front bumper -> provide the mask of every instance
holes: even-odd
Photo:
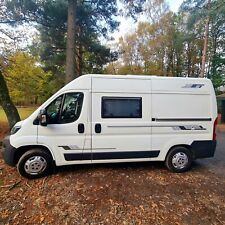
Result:
[[[191,149],[195,159],[200,158],[206,158],[213,157],[216,149],[216,146],[217,142],[213,140],[209,140],[205,141],[204,140],[202,141],[194,141],[191,145]]]
[[[6,163],[11,166],[15,166],[16,164],[15,162],[16,148],[15,148],[10,144],[10,140],[8,135],[3,141],[3,148],[1,150],[5,163]]]

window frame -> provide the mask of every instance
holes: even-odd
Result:
[[[141,119],[143,118],[142,111],[143,113],[142,106],[142,97],[138,96],[140,97],[128,97],[112,96],[102,96],[101,99],[101,118],[104,119]],[[104,116],[104,100],[108,100],[106,99],[115,100],[119,99],[122,100],[129,100],[133,99],[134,100],[138,100],[139,105],[140,109],[140,116],[136,117],[124,116]]]
[[[62,99],[60,105],[59,114],[57,119],[57,123],[48,123],[49,125],[52,124],[66,124],[73,123],[79,119],[82,112],[84,99],[84,93],[82,92],[66,92],[68,93],[64,93],[58,96],[45,107],[46,112],[47,114],[47,108],[58,98],[62,96]],[[76,94],[74,93],[79,94],[77,93],[82,94],[82,100],[81,109],[79,115],[77,119],[71,122],[66,123],[62,122],[60,118],[61,118],[61,115],[65,101],[66,95],[71,94]]]

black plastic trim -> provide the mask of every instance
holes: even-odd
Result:
[[[79,123],[78,126],[78,133],[82,133],[81,134],[85,132],[85,127],[83,123]]]
[[[101,129],[101,124],[97,123],[96,125],[95,123],[95,133],[101,133],[102,127]]]
[[[212,121],[212,118],[152,118],[152,121],[165,122],[174,122],[179,121],[177,122],[184,121]]]
[[[36,117],[33,122],[33,125],[39,125],[40,123],[38,117]]]
[[[134,151],[116,152],[108,152],[82,153],[69,153],[64,154],[64,157],[66,161],[83,160],[98,160],[117,159],[123,159],[142,158],[151,158],[158,157],[160,151],[156,150],[154,151]]]
[[[3,141],[3,148],[1,150],[5,163],[11,166],[15,166],[16,165],[15,160],[16,151],[17,149],[13,147],[10,143],[10,140],[8,135]]]
[[[191,148],[193,155],[195,159],[200,158],[206,158],[213,157],[216,149],[216,144],[218,143],[214,140],[202,140],[200,141],[195,141],[191,144]]]

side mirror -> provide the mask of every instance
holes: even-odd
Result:
[[[47,117],[46,110],[44,109],[40,111],[39,116],[39,122],[41,126],[47,126]]]

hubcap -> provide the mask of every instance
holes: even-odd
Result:
[[[177,169],[182,169],[186,167],[188,163],[188,156],[183,152],[179,152],[177,153],[173,156],[172,161],[173,166]]]
[[[44,158],[41,156],[35,156],[31,157],[25,162],[24,167],[25,170],[28,174],[33,175],[37,175],[44,171],[45,170],[47,166],[47,162],[46,162],[45,158]]]

